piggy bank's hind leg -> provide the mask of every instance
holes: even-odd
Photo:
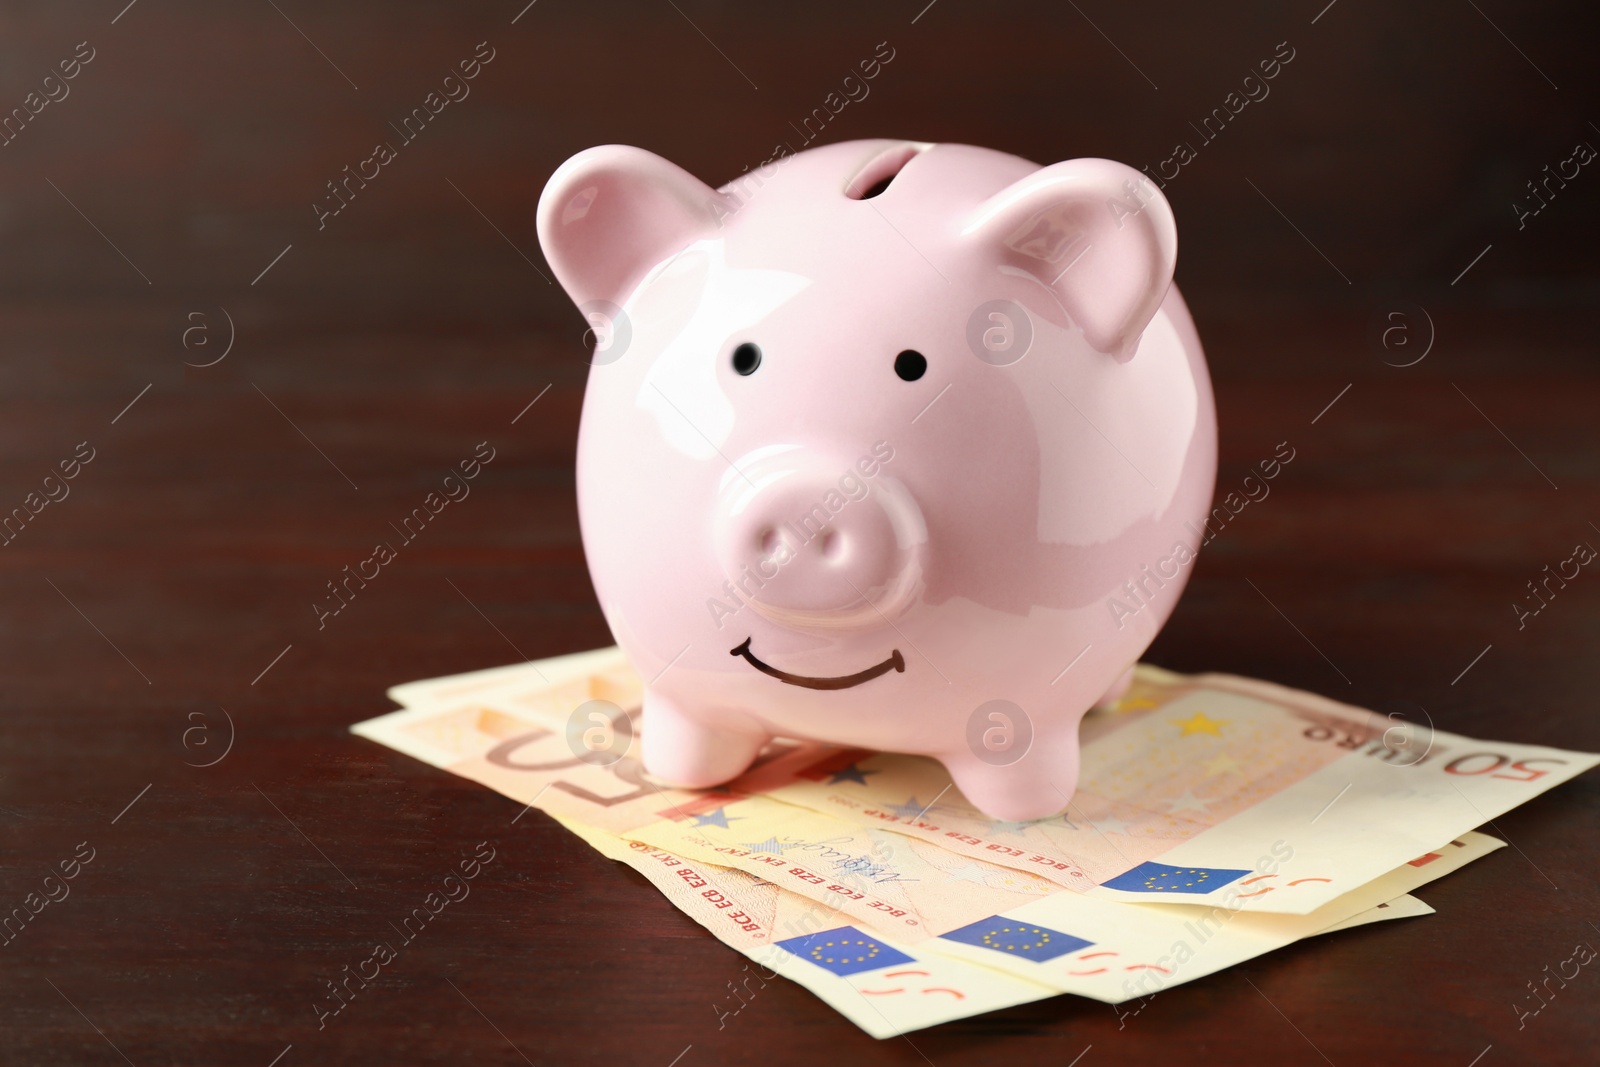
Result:
[[[1036,737],[1025,756],[1010,765],[996,765],[967,752],[940,757],[958,787],[971,803],[992,819],[1011,821],[1031,821],[1059,814],[1066,809],[1076,790],[1079,768],[1079,743],[1075,723],[1052,741]]]
[[[703,788],[721,784],[738,776],[752,763],[769,738],[765,733],[741,732],[708,726],[687,715],[660,693],[647,689],[643,697],[641,722],[643,759],[646,771],[666,783],[687,788]]]

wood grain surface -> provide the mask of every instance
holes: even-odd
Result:
[[[0,15],[0,285],[0,516],[28,509],[0,547],[0,910],[20,906],[64,860],[92,853],[61,898],[0,943],[0,1062],[24,1064],[856,1064],[1592,1064],[1600,1031],[1600,975],[1587,968],[1519,1027],[1515,1006],[1582,942],[1600,946],[1600,779],[1586,775],[1485,828],[1515,845],[1420,892],[1439,914],[1320,938],[1160,995],[1135,1017],[1066,996],[877,1043],[797,986],[777,981],[720,1027],[715,1007],[744,963],[626,869],[509,800],[348,735],[395,682],[608,645],[579,542],[571,471],[585,368],[580,319],[550,280],[532,226],[538,190],[563,158],[594,143],[638,143],[719,184],[771,155],[882,41],[895,55],[817,139],[895,136],[984,144],[1044,161],[1095,154],[1157,169],[1186,141],[1195,151],[1167,184],[1183,237],[1178,273],[1217,377],[1224,491],[1285,440],[1297,458],[1204,552],[1181,608],[1146,658],[1167,668],[1245,673],[1382,709],[1419,706],[1444,730],[1592,750],[1600,747],[1600,575],[1587,568],[1523,625],[1511,606],[1580,542],[1600,545],[1596,249],[1600,173],[1527,189],[1600,134],[1593,12],[1574,3],[975,4],[967,0],[773,6],[721,2],[245,3],[7,3]],[[465,855],[487,840],[496,854],[472,889],[322,1030],[312,1005]],[[311,605],[482,441],[496,458],[348,607],[320,626]],[[1285,41],[1295,58],[1210,141],[1193,129]],[[485,48],[471,88],[407,141],[392,128]],[[396,156],[330,217],[327,183],[394,140]],[[91,452],[65,484],[45,477]]]

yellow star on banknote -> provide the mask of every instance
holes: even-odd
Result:
[[[1237,772],[1240,766],[1237,760],[1230,754],[1224,752],[1218,754],[1205,764],[1204,768],[1209,776]]]
[[[1197,711],[1189,720],[1172,720],[1173,723],[1181,728],[1180,736],[1188,736],[1192,734],[1205,733],[1221,737],[1220,727],[1228,724],[1228,720],[1212,720],[1201,711]]]

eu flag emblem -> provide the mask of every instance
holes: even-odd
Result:
[[[1088,947],[1092,942],[1048,928],[997,915],[941,935],[946,939],[990,949],[1036,962],[1043,962]]]
[[[1153,862],[1145,862],[1125,873],[1101,884],[1105,888],[1134,893],[1167,892],[1172,893],[1207,894],[1250,873],[1249,870],[1170,866]]]
[[[776,946],[822,967],[838,977],[885,967],[914,962],[912,958],[852,926],[843,927],[775,942]]]

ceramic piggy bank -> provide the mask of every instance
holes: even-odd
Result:
[[[577,493],[584,545],[598,599],[615,638],[646,684],[641,724],[645,769],[674,786],[708,787],[737,777],[775,736],[922,755],[942,761],[967,799],[994,818],[1025,821],[1064,810],[1078,783],[1078,723],[1091,706],[1117,700],[1188,579],[1215,482],[1216,430],[1209,376],[1190,316],[1172,281],[1177,239],[1169,203],[1136,170],[1090,157],[1042,167],[1021,158],[971,146],[883,140],[839,143],[776,159],[716,190],[667,160],[635,147],[601,146],[576,154],[551,177],[538,206],[538,235],[555,275],[590,323],[595,346],[577,443]]]

